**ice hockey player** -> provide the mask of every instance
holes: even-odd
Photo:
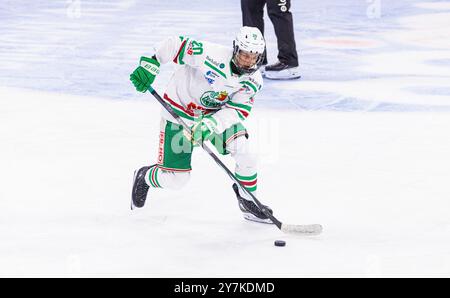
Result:
[[[235,177],[254,195],[257,189],[257,177],[256,160],[249,150],[249,134],[242,123],[251,113],[255,95],[262,89],[262,77],[259,71],[262,61],[265,43],[262,33],[256,27],[242,27],[233,42],[233,47],[226,47],[209,42],[196,40],[185,36],[176,36],[165,39],[150,55],[141,57],[139,65],[129,77],[138,92],[146,92],[159,72],[160,65],[171,62],[179,65],[169,82],[163,97],[166,102],[191,128],[191,134],[187,133],[164,108],[161,114],[161,125],[157,163],[151,166],[145,166],[136,171],[132,191],[132,208],[140,208],[144,206],[149,188],[180,189],[189,181],[191,168],[191,158],[193,146],[209,140],[221,155],[230,154],[235,161]],[[270,219],[262,212],[246,193],[233,183],[233,189],[237,197],[239,206],[245,219],[266,223],[271,223]]]

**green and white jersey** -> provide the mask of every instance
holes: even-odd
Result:
[[[156,49],[156,57],[161,64],[167,63],[171,61],[179,65],[168,84],[164,99],[174,110],[180,116],[185,120],[194,121],[199,116],[212,114],[218,124],[216,133],[221,133],[226,129],[248,117],[251,111],[255,96],[262,87],[262,77],[259,71],[251,75],[243,75],[239,76],[231,72],[232,48],[181,36],[167,38]]]

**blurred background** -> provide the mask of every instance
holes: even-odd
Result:
[[[410,111],[449,110],[450,41],[448,1],[428,1],[408,0],[396,1],[368,0],[322,1],[293,1],[291,9],[294,19],[294,27],[302,77],[299,82],[280,82],[266,81],[266,86],[257,100],[256,105],[303,110],[374,111]],[[170,35],[187,35],[229,46],[242,23],[241,18],[240,1],[197,0],[189,1],[151,1],[127,0],[95,1],[87,0],[52,1],[15,1],[3,0],[0,4],[0,85],[80,95],[99,96],[122,100],[130,100],[142,97],[134,91],[127,78],[141,56],[148,51],[158,42]],[[277,48],[273,27],[266,14],[266,34],[270,63],[276,62]],[[169,66],[157,82],[163,89],[171,71]]]

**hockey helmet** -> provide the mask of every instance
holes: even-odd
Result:
[[[265,46],[265,41],[263,36],[260,30],[256,27],[252,27],[244,26],[240,30],[233,42],[233,54],[232,61],[237,71],[241,74],[251,74],[258,70],[262,63],[264,58]]]

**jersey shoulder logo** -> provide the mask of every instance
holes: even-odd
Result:
[[[195,40],[191,40],[186,51],[187,55],[199,55],[203,54],[203,43],[199,42]]]

